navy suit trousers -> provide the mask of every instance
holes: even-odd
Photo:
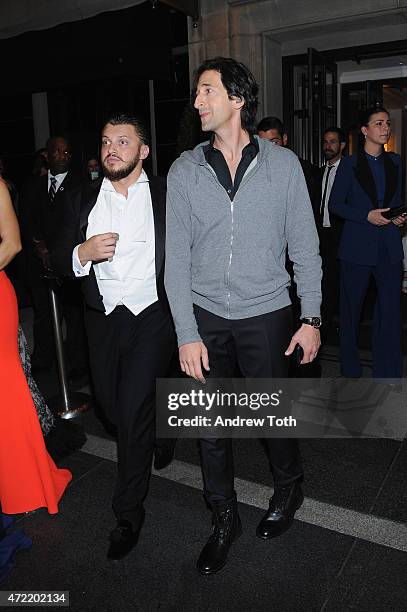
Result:
[[[373,266],[361,265],[341,260],[340,315],[340,333],[341,363],[342,375],[349,377],[358,377],[362,375],[362,367],[358,347],[358,332],[361,312],[371,276],[373,276],[377,287],[377,297],[374,311],[372,345],[373,367],[373,378],[398,378],[402,376],[401,331],[401,262],[391,263],[385,247],[381,247],[377,264]]]

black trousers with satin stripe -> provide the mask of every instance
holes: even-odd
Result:
[[[116,518],[129,520],[134,523],[138,520],[141,506],[148,490],[155,436],[155,386],[156,378],[165,376],[175,348],[175,336],[171,317],[167,308],[156,302],[137,316],[133,315],[125,306],[119,306],[109,315],[87,308],[86,321],[89,342],[91,370],[97,399],[109,420],[117,426],[118,438],[118,476],[112,504]]]
[[[225,319],[212,314],[197,306],[193,306],[200,335],[208,350],[210,370],[209,377],[214,378],[226,378],[235,376],[237,367],[245,378],[286,378],[288,374],[288,359],[283,355],[291,339],[292,327],[292,312],[290,306],[274,312],[245,319],[235,320]],[[207,501],[211,506],[215,503],[229,503],[235,499],[232,443],[231,439],[200,439],[200,453],[204,484],[204,493]],[[285,486],[302,479],[303,473],[298,444],[296,439],[269,438],[265,440],[275,486]]]

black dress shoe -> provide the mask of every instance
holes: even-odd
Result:
[[[260,522],[256,530],[256,534],[259,538],[268,539],[278,536],[288,530],[292,524],[296,510],[300,508],[303,502],[304,498],[300,484],[297,482],[289,486],[276,488],[274,494],[270,500],[269,506],[268,510]]]
[[[107,559],[110,561],[118,561],[128,555],[137,543],[138,541],[141,528],[144,521],[145,513],[143,509],[136,529],[130,521],[124,520],[119,520],[115,529],[110,534],[110,544],[107,555]]]
[[[200,573],[204,575],[209,575],[217,572],[225,565],[229,549],[231,545],[242,533],[242,527],[239,515],[237,509],[237,503],[235,502],[224,507],[214,506],[213,511],[213,521],[214,523],[213,532],[203,549],[197,562],[197,568]]]
[[[169,446],[163,446],[155,447],[154,454],[154,470],[161,470],[167,467],[172,461],[174,457],[175,445]]]

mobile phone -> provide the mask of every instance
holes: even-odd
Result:
[[[388,211],[382,213],[382,216],[389,220],[395,219],[396,217],[401,216],[406,216],[407,214],[407,205],[401,206],[396,208],[392,208]]]
[[[304,352],[302,347],[301,345],[297,343],[292,354],[294,363],[297,366],[301,365],[301,362],[304,356]]]

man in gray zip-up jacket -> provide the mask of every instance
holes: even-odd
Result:
[[[287,357],[299,343],[303,350],[303,363],[313,361],[319,348],[319,324],[321,267],[315,223],[304,177],[297,156],[290,151],[251,135],[257,107],[257,84],[248,69],[231,58],[216,58],[206,62],[197,70],[195,108],[199,111],[203,131],[213,132],[212,139],[181,155],[169,171],[167,198],[167,235],[165,285],[177,332],[181,369],[189,375],[203,382],[202,365],[214,377],[231,377],[237,362],[243,375],[252,378],[283,377],[287,375]],[[204,574],[214,573],[223,567],[231,544],[241,531],[233,483],[234,476],[231,440],[211,438],[200,440],[205,496],[214,513],[214,531],[198,559],[198,570]],[[302,468],[296,440],[268,439],[268,450],[274,478],[275,492],[268,511],[257,528],[257,535],[265,539],[277,536],[288,528],[303,499],[301,488]],[[301,303],[302,327],[291,337],[290,277],[285,267],[286,250],[294,266],[294,274]]]

